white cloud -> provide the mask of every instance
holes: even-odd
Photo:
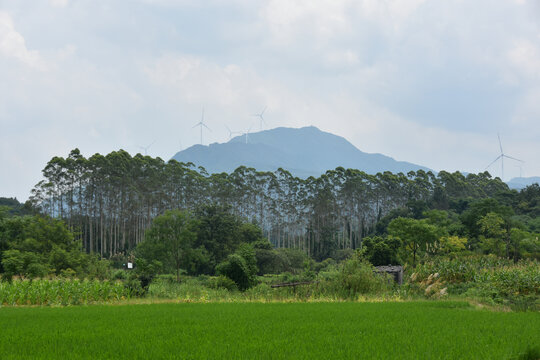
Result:
[[[213,103],[222,106],[235,106],[239,104],[245,104],[247,98],[264,97],[261,85],[256,84],[263,81],[256,74],[235,64],[230,64],[223,66],[207,61],[202,58],[188,55],[167,55],[157,59],[151,64],[146,66],[145,70],[151,81],[158,85],[166,88],[173,99],[179,99],[188,103],[195,104]]]
[[[54,7],[66,7],[68,5],[69,1],[70,0],[49,0],[49,3]]]
[[[66,155],[75,145],[88,155],[124,148],[133,152],[157,139],[148,154],[169,158],[178,148],[179,139],[184,146],[199,142],[199,132],[191,127],[200,119],[201,106],[206,108],[206,120],[213,131],[205,134],[204,143],[228,140],[225,123],[233,130],[257,130],[259,123],[250,115],[268,106],[265,118],[269,127],[314,125],[347,138],[363,151],[378,152],[438,169],[481,171],[497,154],[496,132],[501,132],[507,153],[526,161],[525,175],[538,175],[540,96],[540,29],[537,22],[538,4],[529,0],[474,1],[414,0],[267,0],[206,0],[142,0],[131,2],[128,12],[123,2],[108,2],[53,0],[21,0],[6,3],[6,10],[0,11],[0,119],[2,123],[0,163],[16,180],[0,178],[1,195],[25,194],[39,179],[39,171],[52,155]],[[17,156],[5,155],[17,147]]]
[[[540,78],[540,45],[526,39],[520,39],[515,41],[513,46],[508,53],[508,58],[515,71],[521,75],[524,81]]]
[[[343,51],[330,52],[324,55],[324,59],[327,65],[331,67],[348,67],[353,66],[359,63],[359,57],[357,53],[352,50],[348,49]]]
[[[325,41],[344,32],[350,31],[350,26],[347,16],[347,9],[350,5],[351,1],[347,0],[326,0],[318,1],[302,0],[298,1],[278,0],[270,0],[261,12],[262,18],[267,23],[276,43],[284,45],[295,42],[299,36],[310,36],[312,40]]]
[[[32,50],[28,50],[26,46],[24,37],[19,33],[15,29],[13,21],[10,15],[6,12],[0,10],[0,54],[6,57],[14,58],[33,68],[41,70],[45,68],[44,64],[38,51]]]

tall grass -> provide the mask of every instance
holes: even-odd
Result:
[[[419,265],[413,270],[414,276],[414,281],[423,281],[433,274],[438,273],[440,278],[447,282],[454,283],[475,281],[477,276],[482,272],[491,269],[499,269],[505,267],[515,267],[514,261],[493,256],[465,256],[463,257],[450,258],[448,257],[438,257]]]
[[[508,305],[520,309],[540,310],[540,265],[537,261],[531,260],[516,262],[491,256],[471,256],[452,259],[448,258],[439,258],[416,267],[410,277],[411,284],[419,285],[421,289],[436,282],[440,287],[447,286],[451,293],[468,296],[490,303]]]
[[[32,280],[24,279],[15,279],[10,282],[0,282],[0,305],[76,305],[119,301],[130,297],[130,290],[120,282],[110,281],[67,279],[36,279]]]
[[[316,279],[313,283],[294,287],[271,288],[271,283],[276,282],[281,282],[278,276],[272,279],[262,278],[259,284],[244,291],[216,286],[216,277],[189,278],[185,276],[180,283],[176,282],[164,277],[158,277],[150,284],[147,294],[150,298],[173,299],[183,302],[275,302],[340,301],[364,299],[371,297],[378,297],[382,294],[388,294],[387,298],[391,298],[391,290],[393,286],[393,280],[381,275],[373,273],[372,268],[365,264],[361,264],[358,269],[347,269],[351,271],[338,270],[334,269],[326,272]]]

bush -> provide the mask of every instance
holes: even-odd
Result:
[[[319,273],[318,278],[320,282],[319,287],[322,294],[336,298],[349,299],[355,299],[361,294],[375,294],[380,293],[392,287],[392,280],[385,275],[375,273],[372,265],[356,254],[350,259],[342,263],[336,268],[323,272]]]
[[[85,277],[91,279],[96,279],[103,280],[111,278],[111,272],[110,261],[102,259],[97,255],[88,255],[83,263],[77,270],[77,276],[81,278]]]
[[[372,237],[367,237],[363,239],[363,243],[366,249],[366,257],[374,266],[387,265],[398,265],[402,263],[401,259],[399,257],[399,252],[402,245],[401,240],[398,238],[390,236],[385,237],[377,236]]]
[[[241,256],[237,254],[233,254],[228,256],[227,260],[217,266],[216,270],[218,274],[223,275],[235,282],[239,290],[243,291],[254,285],[256,281],[255,277],[256,273],[251,271],[245,259]]]
[[[310,268],[316,273],[327,270],[333,267],[337,264],[335,260],[332,258],[328,258],[321,262],[316,262],[310,265]]]
[[[225,276],[221,275],[222,276],[213,277],[209,279],[207,283],[209,288],[214,289],[220,289],[218,288],[226,289],[230,291],[234,291],[239,289],[238,288],[235,282],[229,278]]]
[[[303,271],[304,267],[304,262],[309,259],[306,253],[299,249],[281,248],[276,250],[282,260],[283,268],[280,272],[287,272],[298,273]]]
[[[175,299],[180,299],[184,301],[198,301],[202,302],[211,301],[224,301],[231,300],[233,295],[227,289],[221,288],[212,289],[205,286],[196,279],[184,278],[184,280],[181,284],[176,282],[172,283],[159,279],[155,279],[148,287],[148,295],[152,297]]]
[[[348,248],[347,249],[343,249],[335,250],[332,254],[330,258],[334,260],[339,262],[340,261],[346,260],[353,257],[355,253],[356,252],[352,249]]]
[[[283,257],[275,250],[271,248],[270,249],[266,248],[259,247],[255,247],[255,254],[257,262],[257,266],[259,270],[258,275],[271,274],[279,274],[285,267],[283,261]]]
[[[128,277],[128,273],[124,270],[123,270],[120,269],[113,272],[112,271],[111,279],[116,280],[126,280]]]
[[[135,297],[139,297],[145,294],[146,290],[143,286],[141,280],[134,274],[130,274],[124,282],[124,286],[128,291],[131,296]]]
[[[436,283],[438,288],[446,287],[450,293],[471,297],[490,304],[499,304],[509,306],[517,310],[540,309],[540,267],[537,261],[527,261],[523,260],[516,263],[510,260],[498,258],[494,256],[467,256],[452,259],[446,258],[437,258],[422,265],[417,266],[411,276],[411,282],[419,286],[417,291],[425,291],[430,286]]]
[[[155,277],[156,279],[157,280],[169,283],[179,283],[179,281],[177,281],[176,275],[170,274],[160,274]],[[183,271],[182,274],[185,274],[185,271]]]

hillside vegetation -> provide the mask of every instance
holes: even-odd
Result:
[[[96,154],[87,160],[75,149],[67,159],[53,158],[44,169],[45,179],[36,186],[31,200],[23,207],[14,203],[0,211],[0,272],[3,281],[8,281],[1,298],[4,305],[44,304],[80,304],[116,301],[135,297],[164,298],[182,301],[327,301],[383,298],[401,300],[456,297],[519,310],[539,310],[540,256],[540,186],[534,184],[518,192],[486,173],[474,174],[417,172],[369,175],[356,170],[337,168],[318,178],[298,179],[282,170],[272,173],[241,167],[231,174],[209,174],[188,164],[130,155],[122,151],[103,156]],[[405,284],[399,287],[375,270],[374,265],[403,265]],[[274,289],[271,285],[292,282],[307,283],[298,287]],[[99,291],[110,287],[115,287],[112,297]],[[14,212],[24,208],[26,215]]]

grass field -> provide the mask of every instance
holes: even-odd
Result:
[[[0,308],[0,359],[30,358],[35,359],[102,358],[145,359],[177,358],[184,359],[278,359],[283,358],[306,359],[360,358],[365,359],[517,359],[520,354],[540,346],[540,313],[523,312],[518,313],[477,310],[466,303],[452,302],[417,302],[391,303],[270,303],[158,304],[144,305],[13,308]]]

